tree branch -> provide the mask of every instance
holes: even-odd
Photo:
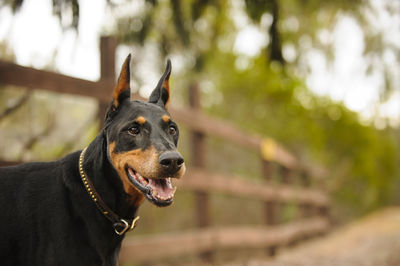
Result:
[[[22,149],[24,153],[32,148],[38,141],[44,137],[48,136],[55,126],[55,119],[54,115],[50,118],[50,122],[47,125],[45,129],[41,132],[31,137],[24,145]]]
[[[1,113],[0,114],[0,121],[9,115],[17,110],[22,106],[25,104],[32,94],[32,91],[28,91],[12,106],[8,107]]]
[[[271,0],[272,16],[273,18],[271,26],[269,30],[269,34],[271,38],[271,41],[269,47],[269,53],[270,61],[275,61],[280,63],[280,64],[284,65],[285,63],[282,53],[282,46],[280,38],[280,33],[278,28],[279,14],[279,8],[277,0]]]

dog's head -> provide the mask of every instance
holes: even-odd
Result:
[[[130,99],[130,54],[122,66],[117,85],[114,90],[112,102],[106,116],[105,131],[107,139],[107,155],[110,162],[113,166],[121,179],[125,191],[133,203],[140,204],[144,197],[157,206],[167,206],[172,203],[176,188],[172,187],[171,178],[181,178],[185,171],[184,160],[177,149],[179,134],[178,126],[172,119],[167,109],[170,97],[169,80],[171,69],[171,64],[169,59],[164,73],[150,97],[148,102]]]

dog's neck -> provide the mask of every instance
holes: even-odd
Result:
[[[132,204],[132,200],[125,192],[120,178],[108,159],[107,150],[107,143],[104,131],[101,131],[99,135],[93,140],[87,148],[83,164],[84,171],[88,177],[92,181],[95,188],[104,202],[115,212],[120,216],[127,219],[133,219],[136,213],[140,203]]]

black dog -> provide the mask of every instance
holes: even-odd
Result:
[[[137,210],[144,198],[158,206],[167,206],[172,203],[175,190],[171,184],[171,178],[180,178],[184,173],[185,169],[183,157],[176,151],[179,134],[178,127],[172,120],[167,108],[169,97],[169,80],[171,65],[169,60],[165,72],[147,102],[130,100],[130,54],[122,68],[105,121],[105,126],[85,150],[72,153],[58,161],[43,163],[28,163],[19,166],[0,168],[0,265],[36,265],[40,266],[66,265],[70,266],[85,265],[116,265],[124,234],[135,226]]]

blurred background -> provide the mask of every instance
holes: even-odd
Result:
[[[0,60],[92,81],[100,80],[100,36],[111,36],[117,40],[116,59],[116,74],[128,53],[132,53],[132,92],[148,98],[162,72],[167,58],[171,58],[173,69],[171,78],[172,106],[180,109],[188,106],[189,88],[198,87],[202,114],[222,121],[249,135],[267,137],[285,148],[302,165],[317,169],[318,186],[328,194],[331,200],[330,215],[334,224],[343,224],[383,207],[400,204],[400,2],[388,0],[323,1],[281,0],[193,0],[189,1],[171,0],[1,0],[0,5]],[[83,147],[93,139],[101,125],[98,114],[102,106],[93,98],[0,84],[0,161],[16,162],[54,160]],[[242,147],[212,136],[206,139],[205,164],[210,171],[231,173],[247,182],[264,183],[259,151]],[[175,205],[161,210],[145,202],[139,213],[142,218],[137,230],[130,236],[190,229],[198,222],[192,210],[198,195],[178,189]],[[255,225],[264,223],[263,202],[252,199],[212,193],[208,198],[212,220],[208,225]],[[190,129],[183,124],[180,148],[189,163],[194,164]],[[296,211],[287,205],[282,212],[282,221],[290,220]]]

